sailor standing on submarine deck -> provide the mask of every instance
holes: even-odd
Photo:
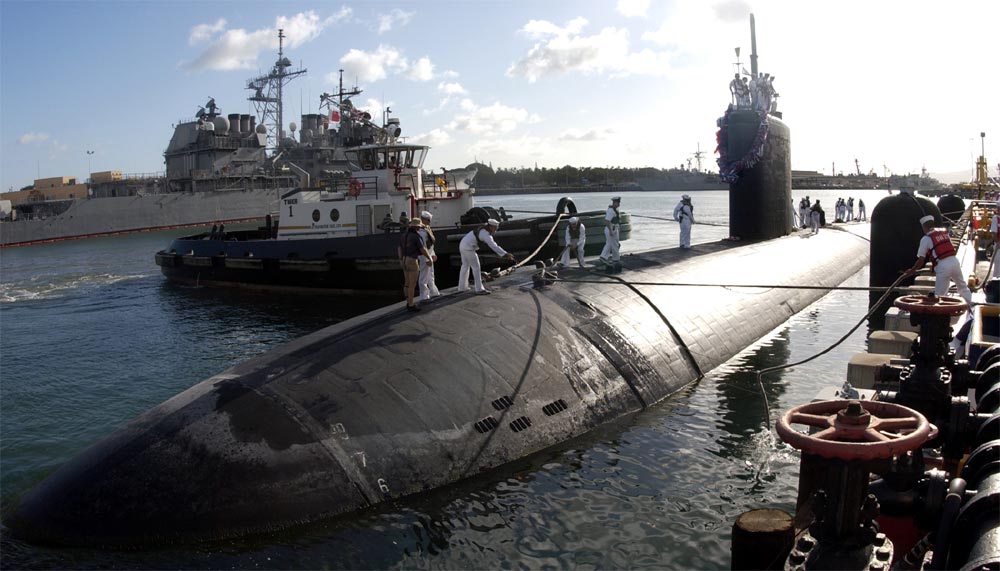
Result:
[[[423,226],[418,232],[425,247],[430,255],[431,264],[427,264],[428,258],[422,255],[418,258],[420,267],[420,271],[418,279],[418,288],[419,296],[421,301],[426,301],[433,297],[439,296],[440,292],[435,282],[435,270],[434,263],[438,260],[434,248],[435,237],[431,228],[432,213],[423,210],[420,215],[420,219]]]
[[[693,220],[693,206],[689,195],[685,194],[675,208],[673,212],[673,218],[680,222],[680,247],[686,249],[691,247],[691,243],[690,239]]]
[[[432,265],[431,257],[417,232],[422,226],[420,220],[414,219],[409,222],[407,229],[403,232],[397,252],[404,274],[404,294],[406,301],[406,310],[411,311],[419,311],[420,309],[414,302],[414,291],[417,285],[420,268],[418,259],[422,256],[427,260],[425,265]]]
[[[971,305],[971,292],[966,282],[954,247],[946,230],[934,227],[934,215],[927,215],[919,219],[925,234],[921,239],[918,248],[917,259],[913,266],[903,273],[908,276],[914,274],[925,265],[930,256],[935,274],[935,294],[940,297],[947,293],[951,282],[954,282],[961,297]]]
[[[493,234],[499,226],[499,221],[490,218],[486,224],[471,231],[464,236],[459,245],[462,263],[459,276],[458,291],[467,291],[470,269],[473,274],[476,294],[487,294],[491,292],[483,286],[482,282],[480,261],[477,253],[480,243],[487,245],[499,256],[509,260],[514,260],[513,255],[505,251],[494,241]]]
[[[619,210],[621,197],[617,196],[612,198],[612,202],[607,209],[605,219],[605,229],[604,229],[606,240],[605,245],[600,255],[600,259],[606,263],[611,261],[618,262],[620,259],[620,243],[619,239],[620,225],[620,214]]]
[[[569,265],[570,250],[575,249],[577,254],[577,259],[579,267],[584,267],[584,254],[586,238],[586,230],[585,225],[580,222],[578,217],[575,216],[570,218],[565,231],[565,247],[562,253],[560,261],[560,265],[565,266]]]

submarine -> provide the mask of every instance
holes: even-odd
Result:
[[[773,206],[769,210],[731,209],[731,232],[743,238],[633,254],[623,257],[624,274],[606,275],[579,269],[560,270],[556,279],[541,279],[529,269],[494,280],[490,297],[449,292],[414,315],[397,304],[339,323],[278,347],[209,378],[158,405],[80,453],[23,496],[4,522],[13,534],[30,542],[53,545],[122,547],[220,539],[272,531],[347,514],[389,501],[451,484],[543,450],[658,403],[741,352],[861,269],[870,256],[866,238],[847,232],[825,230],[808,238],[791,233],[790,131],[779,118],[736,109],[724,141],[731,157],[760,156],[731,187],[731,202]],[[716,283],[755,285],[764,277],[776,287],[702,287]],[[767,137],[761,139],[755,119],[766,123]]]

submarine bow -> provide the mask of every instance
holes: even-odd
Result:
[[[359,510],[386,500],[442,486],[526,456],[656,403],[763,337],[824,293],[810,289],[625,286],[608,278],[607,283],[562,283],[534,290],[523,273],[499,281],[492,296],[451,295],[415,315],[391,307],[343,322],[279,347],[203,381],[149,411],[79,454],[26,494],[6,523],[19,536],[42,543],[120,545],[228,537],[282,528]],[[722,242],[697,247],[698,253],[674,249],[627,256],[628,280],[637,282],[740,283],[804,284],[835,287],[861,268],[868,258],[867,242],[848,233],[828,231],[808,239],[792,237],[745,245]],[[563,274],[593,280],[593,275],[573,270]]]

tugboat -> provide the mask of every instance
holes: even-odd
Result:
[[[346,114],[351,113],[374,134],[374,141],[344,149],[350,174],[327,178],[315,187],[308,172],[300,168],[301,186],[281,195],[277,212],[268,215],[262,228],[230,232],[222,227],[209,232],[175,239],[169,247],[156,253],[155,260],[165,276],[174,281],[204,285],[278,289],[299,288],[322,289],[332,293],[398,291],[400,270],[396,250],[407,223],[425,211],[433,215],[439,276],[454,279],[461,263],[457,245],[463,236],[491,218],[503,222],[495,235],[499,243],[520,259],[534,253],[542,258],[558,255],[569,216],[577,216],[588,228],[588,254],[603,248],[604,211],[577,212],[572,199],[566,196],[557,203],[554,215],[515,220],[502,209],[475,206],[474,169],[453,170],[425,179],[422,167],[430,147],[399,141],[399,119],[390,117],[382,128],[356,113],[348,100],[337,104]],[[484,269],[498,268],[501,259],[481,251]],[[628,239],[631,230],[629,214],[623,213],[620,240]]]

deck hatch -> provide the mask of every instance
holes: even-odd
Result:
[[[475,423],[475,427],[477,431],[484,434],[493,430],[499,426],[499,422],[492,417],[487,417],[481,420],[480,420]]]
[[[559,399],[542,407],[543,412],[547,416],[552,416],[561,412],[567,410],[568,406],[564,400]]]
[[[503,396],[493,401],[492,404],[495,410],[499,411],[504,410],[512,406],[513,404],[512,398],[508,396]]]
[[[509,424],[510,428],[514,433],[519,432],[526,429],[531,426],[531,422],[529,418],[525,416],[523,416],[517,419],[516,419]]]

